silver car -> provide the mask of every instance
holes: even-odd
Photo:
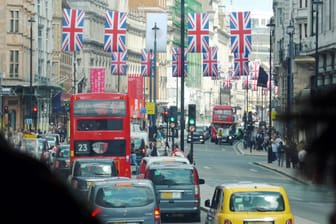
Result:
[[[161,222],[160,211],[153,184],[150,180],[141,179],[133,179],[122,177],[112,178],[101,181],[93,182],[89,189],[88,198],[89,207],[92,209],[92,215],[97,217],[103,223],[131,223],[154,224],[160,224]]]

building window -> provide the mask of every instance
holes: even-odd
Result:
[[[10,60],[9,73],[9,77],[12,78],[18,78],[19,64],[19,51],[17,50],[11,50],[10,53]]]
[[[10,11],[10,28],[9,32],[18,33],[19,31],[19,11]]]

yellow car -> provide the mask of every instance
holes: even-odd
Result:
[[[289,201],[285,189],[281,186],[276,186],[268,184],[256,183],[234,183],[230,184],[223,184],[215,187],[211,202],[210,199],[205,200],[205,206],[211,208],[208,210],[205,223],[210,224],[210,223],[227,224],[294,224],[294,217],[291,211]]]

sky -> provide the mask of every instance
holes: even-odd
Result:
[[[225,0],[225,3],[229,5],[232,1],[232,6],[234,11],[264,11],[268,12],[271,11],[272,13],[272,6],[273,0]]]

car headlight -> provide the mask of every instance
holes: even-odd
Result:
[[[232,136],[227,137],[230,139],[232,139]]]

